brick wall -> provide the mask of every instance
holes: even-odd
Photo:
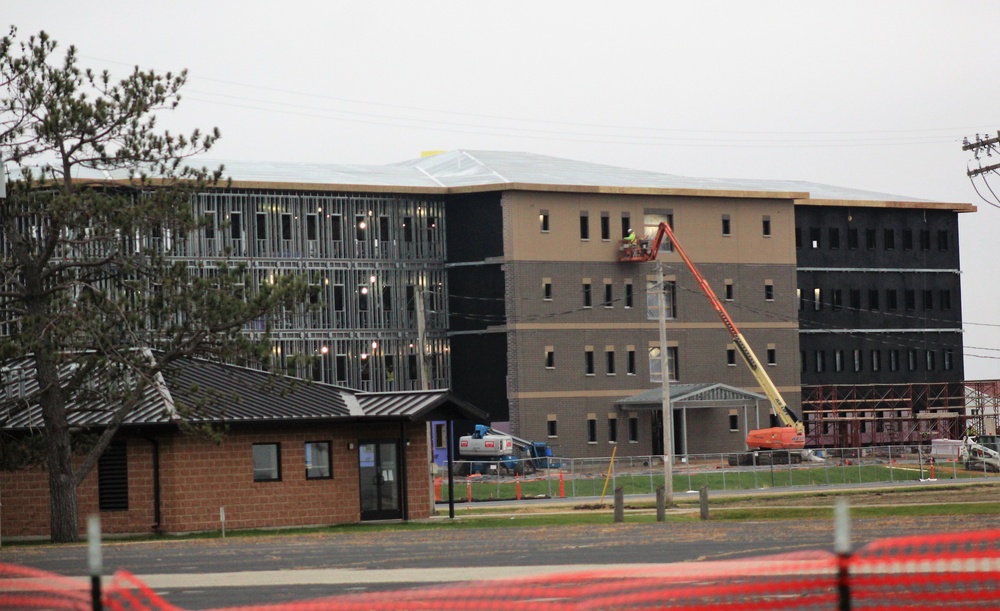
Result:
[[[171,433],[154,436],[160,450],[161,531],[173,533],[220,529],[220,508],[225,507],[227,529],[261,528],[351,523],[360,521],[358,458],[358,440],[399,440],[399,424],[348,426],[325,425],[231,430],[218,444],[204,437]],[[47,471],[37,467],[14,472],[0,471],[0,534],[5,538],[48,537],[50,516]],[[121,436],[126,439],[129,483],[129,510],[100,512],[103,532],[142,534],[155,532],[152,438]],[[405,431],[406,444],[408,516],[411,520],[425,518],[431,514],[429,468],[425,423],[407,424]],[[280,443],[281,481],[254,482],[251,446],[255,443]],[[332,472],[331,479],[306,479],[304,443],[330,441]],[[79,529],[84,533],[87,516],[98,512],[98,477],[96,467],[78,489]]]

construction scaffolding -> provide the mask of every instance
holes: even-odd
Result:
[[[965,395],[969,426],[974,427],[976,435],[990,437],[997,437],[1000,419],[1000,380],[987,380],[985,381],[969,381],[965,383]]]
[[[802,408],[806,427],[807,447],[855,447],[920,443],[928,443],[935,438],[961,439],[967,428],[966,385],[962,383],[915,383],[909,384],[831,385],[802,386]]]

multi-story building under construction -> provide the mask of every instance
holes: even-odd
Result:
[[[240,261],[253,269],[257,286],[282,273],[305,273],[314,289],[308,303],[273,320],[273,360],[295,375],[371,392],[445,387],[491,414],[491,421],[523,438],[546,441],[561,454],[574,456],[645,455],[662,452],[660,412],[616,402],[659,386],[662,374],[677,384],[714,383],[756,393],[759,383],[739,362],[733,342],[676,254],[664,248],[656,262],[619,263],[619,240],[631,229],[642,237],[666,220],[738,324],[793,410],[805,416],[809,441],[816,445],[872,443],[900,440],[926,430],[917,423],[961,409],[962,353],[957,214],[975,210],[971,205],[920,201],[810,183],[688,178],[521,153],[455,151],[386,166],[226,163],[231,183],[196,194],[193,204],[205,227],[190,236],[155,237],[172,257],[210,267]],[[674,406],[675,449],[692,453],[741,450],[748,430],[770,425],[767,403],[745,398],[743,404]],[[667,343],[661,346],[658,331],[658,273],[663,265]],[[306,367],[292,365],[294,354],[314,357]]]

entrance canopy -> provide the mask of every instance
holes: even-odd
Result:
[[[701,383],[697,384],[670,384],[669,389],[671,409],[734,407],[755,404],[759,401],[769,401],[766,396],[720,383]],[[617,400],[614,405],[621,411],[662,410],[662,388],[655,388],[632,396]]]

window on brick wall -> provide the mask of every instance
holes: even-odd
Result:
[[[634,304],[634,297],[633,284],[630,282],[626,282],[625,289],[624,308],[632,308]]]
[[[613,285],[610,280],[606,280],[604,284],[604,299],[602,305],[606,308],[612,308],[614,300],[613,297]]]
[[[540,232],[549,232],[549,211],[544,209],[539,211]]]
[[[448,440],[447,435],[447,424],[443,422],[434,423],[434,445],[435,449],[446,449]]]
[[[606,361],[607,375],[616,375],[616,362],[615,351],[612,349],[607,349],[606,352]]]
[[[558,437],[558,425],[557,416],[553,414],[549,414],[547,418],[547,437],[552,438]]]
[[[543,288],[543,300],[547,301],[551,301],[553,297],[552,283],[551,279],[544,279],[542,284]]]
[[[730,215],[724,214],[721,219],[722,225],[722,235],[727,236],[731,235],[731,222]]]
[[[600,226],[601,228],[601,238],[604,242],[610,240],[610,220],[609,213],[602,211],[601,214]]]
[[[583,300],[583,305],[588,308],[592,306],[592,286],[590,282],[585,282],[582,284]]]
[[[627,351],[627,375],[636,375],[636,354],[635,349],[631,348]]]
[[[764,286],[764,295],[765,301],[774,301],[774,287],[772,281],[767,280]]]
[[[546,347],[544,357],[545,368],[550,369],[554,368],[554,347]]]
[[[732,432],[739,432],[739,418],[738,413],[730,413],[728,418],[729,420],[729,430]]]
[[[580,211],[580,236],[581,240],[589,240],[589,213],[585,211]]]
[[[638,416],[630,415],[628,419],[628,437],[629,443],[638,443],[639,439],[639,421]]]
[[[664,317],[669,320],[676,318],[676,281],[668,280],[664,282],[663,289],[666,307]],[[647,285],[647,320],[658,320],[659,316],[659,295],[657,291],[658,284],[650,281]]]
[[[595,375],[594,362],[594,352],[592,348],[585,349],[585,375]]]
[[[104,511],[119,511],[128,510],[128,480],[127,457],[127,446],[125,442],[112,442],[101,456],[98,463],[98,478],[99,510]]]
[[[597,443],[597,423],[596,416],[589,415],[587,421],[587,429],[588,443]]]
[[[766,215],[762,217],[762,235],[765,237],[770,237],[772,233],[770,216]]]
[[[618,432],[617,427],[617,415],[611,414],[608,418],[608,441],[613,444],[617,443],[617,436]]]
[[[253,473],[254,481],[280,481],[281,477],[280,466],[280,444],[276,443],[261,443],[252,445]]]
[[[328,440],[318,442],[306,442],[304,446],[305,456],[306,479],[328,479],[332,477],[331,458],[330,448],[331,444]]]
[[[660,349],[654,346],[649,348],[648,354],[649,358],[650,382],[655,383],[662,383],[662,361]],[[667,349],[666,357],[668,373],[670,382],[679,380],[678,347],[672,346]]]

